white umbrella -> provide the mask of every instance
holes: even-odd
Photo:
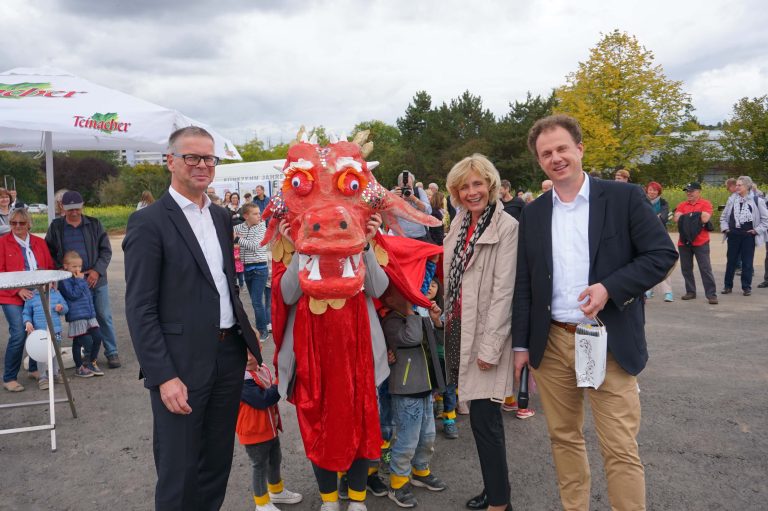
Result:
[[[202,123],[185,116],[176,110],[165,108],[118,91],[97,85],[59,69],[45,67],[41,68],[18,68],[0,73],[0,150],[23,151],[37,150],[46,152],[46,168],[49,221],[54,217],[53,150],[136,150],[163,152],[167,151],[167,137],[176,129],[192,125],[203,127],[213,135],[215,142],[215,152],[218,157],[234,160],[242,159],[233,143]]]

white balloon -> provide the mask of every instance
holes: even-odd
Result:
[[[26,340],[26,350],[30,357],[36,361],[45,362],[47,361],[48,346],[51,341],[47,330],[35,330],[29,334]]]

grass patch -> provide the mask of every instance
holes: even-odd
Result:
[[[135,210],[135,206],[98,206],[96,207],[84,207],[84,214],[94,217],[99,219],[107,232],[111,234],[117,234],[124,233],[127,225],[128,218]],[[35,231],[42,231],[42,226],[46,226],[48,221],[47,214],[33,214],[33,225],[36,227]]]

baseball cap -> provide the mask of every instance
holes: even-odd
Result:
[[[64,210],[83,209],[84,201],[80,193],[76,191],[69,191],[64,193],[62,197],[62,207]]]
[[[683,191],[697,190],[701,190],[702,188],[700,183],[696,182],[689,182],[683,187]]]

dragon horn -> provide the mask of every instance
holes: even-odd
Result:
[[[365,158],[373,151],[374,145],[372,141],[370,141],[366,143],[361,147],[361,155]]]
[[[337,137],[334,133],[331,133],[329,136],[329,142],[332,144],[334,144],[338,142],[339,141]]]
[[[346,133],[342,132],[340,136],[339,137],[340,141],[347,141],[347,137]]]
[[[301,137],[300,142],[305,143],[306,143],[309,141],[306,133],[302,133]]]
[[[311,137],[309,139],[309,143],[314,145],[318,143],[318,138],[316,134],[314,132]]]
[[[370,171],[374,171],[372,170],[379,166],[380,162],[376,161],[368,161],[367,164],[367,169]]]
[[[360,147],[366,142],[370,133],[370,130],[365,130],[358,132],[353,138],[352,142]]]

